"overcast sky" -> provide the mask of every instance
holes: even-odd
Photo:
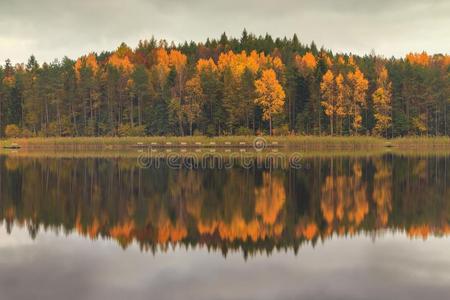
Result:
[[[291,36],[296,32],[301,41],[309,43],[313,40],[318,44],[339,52],[368,53],[373,49],[377,54],[401,56],[408,52],[425,50],[431,53],[450,53],[450,0],[269,0],[99,0],[0,0],[0,61],[10,58],[14,63],[26,61],[32,53],[40,62],[68,56],[74,58],[89,52],[115,49],[123,41],[135,48],[140,39],[155,37],[180,42],[186,40],[203,41],[208,37],[219,37],[223,31],[232,36],[239,36],[244,28],[258,35],[268,33],[275,37]]]

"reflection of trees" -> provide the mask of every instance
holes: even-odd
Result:
[[[363,181],[361,161],[351,162],[349,166],[342,167],[350,170],[345,174],[334,170],[332,160],[330,174],[326,177],[321,190],[321,208],[323,215],[328,227],[337,227],[339,233],[343,233],[348,232],[353,233],[365,218],[369,210],[369,206],[367,196],[367,183]],[[334,230],[327,229],[329,232]]]
[[[374,163],[376,171],[375,172],[373,182],[373,190],[372,194],[373,200],[376,206],[377,227],[383,227],[387,225],[388,221],[389,215],[392,209],[392,173],[391,169],[389,165],[386,161],[382,159],[377,159]]]
[[[393,209],[392,218],[395,218],[394,222],[407,232],[409,236],[426,239],[430,234],[435,235],[445,235],[449,233],[450,215],[450,190],[448,186],[450,180],[448,166],[448,158],[426,157],[414,159],[406,157],[401,160],[394,161],[393,166],[393,200]]]
[[[104,238],[115,239],[123,248],[136,241],[143,249],[155,251],[175,244],[200,245],[226,252],[238,248],[246,254],[256,251],[295,247],[307,241],[315,242],[329,236],[362,233],[383,229],[404,230],[411,237],[425,238],[431,234],[442,235],[450,233],[450,194],[447,158],[413,158],[384,156],[367,159],[338,158],[310,160],[310,170],[278,170],[260,169],[202,170],[138,169],[133,159],[24,159],[0,157],[0,220],[5,223],[8,230],[15,224],[26,226],[33,237],[41,230],[53,229],[69,233],[75,231],[91,239]]]
[[[282,212],[286,199],[286,194],[282,180],[268,172],[262,172],[262,185],[255,188],[255,193],[251,195],[246,192],[250,187],[246,185],[242,186],[242,182],[246,182],[244,176],[238,174],[230,175],[232,180],[225,184],[224,194],[230,196],[223,199],[223,203],[218,205],[223,207],[210,215],[202,211],[202,206],[197,201],[188,203],[188,211],[197,225],[198,234],[213,236],[217,234],[222,240],[231,241],[239,240],[243,241],[248,240],[255,241],[269,237],[275,237],[281,235],[283,228]],[[207,201],[198,199],[204,203]],[[241,185],[240,189],[237,185]]]

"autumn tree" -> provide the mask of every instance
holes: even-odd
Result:
[[[257,80],[255,83],[257,95],[257,100],[256,98],[255,103],[261,107],[263,111],[263,119],[269,122],[269,134],[272,135],[272,120],[273,116],[282,112],[284,107],[285,99],[285,93],[282,87],[278,81],[275,72],[272,68],[267,70],[263,71],[261,79]]]
[[[343,119],[349,112],[348,106],[346,102],[349,96],[349,89],[345,82],[344,77],[342,74],[338,74],[335,79],[336,87],[336,96],[335,94],[336,100],[336,111],[335,109],[336,116],[339,132],[342,136],[343,124]]]
[[[298,55],[295,56],[295,59],[296,65],[300,73],[307,74],[312,72],[316,69],[317,65],[317,61],[315,57],[311,52],[307,52],[304,56]]]
[[[366,99],[366,95],[368,87],[368,82],[365,78],[363,73],[358,68],[353,72],[348,72],[349,89],[350,109],[349,113],[351,114],[352,118],[352,123],[353,133],[357,134],[360,129],[362,125],[362,117],[361,113],[363,109],[365,109],[367,105]]]
[[[330,123],[331,135],[334,135],[335,121],[338,116],[340,118],[345,115],[345,110],[344,106],[345,94],[344,78],[342,74],[339,74],[335,77],[331,70],[328,70],[323,77],[320,86],[321,93],[322,97],[322,101],[321,103],[324,108],[324,112],[330,119]]]
[[[378,76],[377,80],[376,89],[372,95],[373,103],[375,111],[374,115],[376,120],[375,132],[378,134],[384,133],[385,136],[387,136],[387,131],[390,126],[392,121],[391,102],[391,95],[392,85],[389,79],[387,70],[383,65],[378,72]]]

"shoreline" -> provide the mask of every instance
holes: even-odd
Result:
[[[118,150],[148,148],[185,148],[189,149],[198,148],[238,148],[249,149],[254,148],[256,140],[265,148],[308,150],[354,150],[392,148],[405,149],[445,150],[450,148],[450,137],[406,137],[391,139],[386,139],[377,137],[361,136],[336,137],[326,136],[237,136],[225,136],[215,137],[197,136],[175,137],[147,136],[149,137],[63,137],[0,139],[0,147],[3,149],[16,146],[21,149],[30,150],[36,149],[45,150],[59,149],[82,150]]]

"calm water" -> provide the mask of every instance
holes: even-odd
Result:
[[[260,167],[245,168],[238,165],[232,168],[170,168],[163,163],[159,167],[139,168],[136,158],[36,158],[0,156],[0,299],[366,299],[446,299],[450,292],[450,193],[450,156],[396,156],[388,154],[362,158],[344,157],[303,159],[302,168]]]

